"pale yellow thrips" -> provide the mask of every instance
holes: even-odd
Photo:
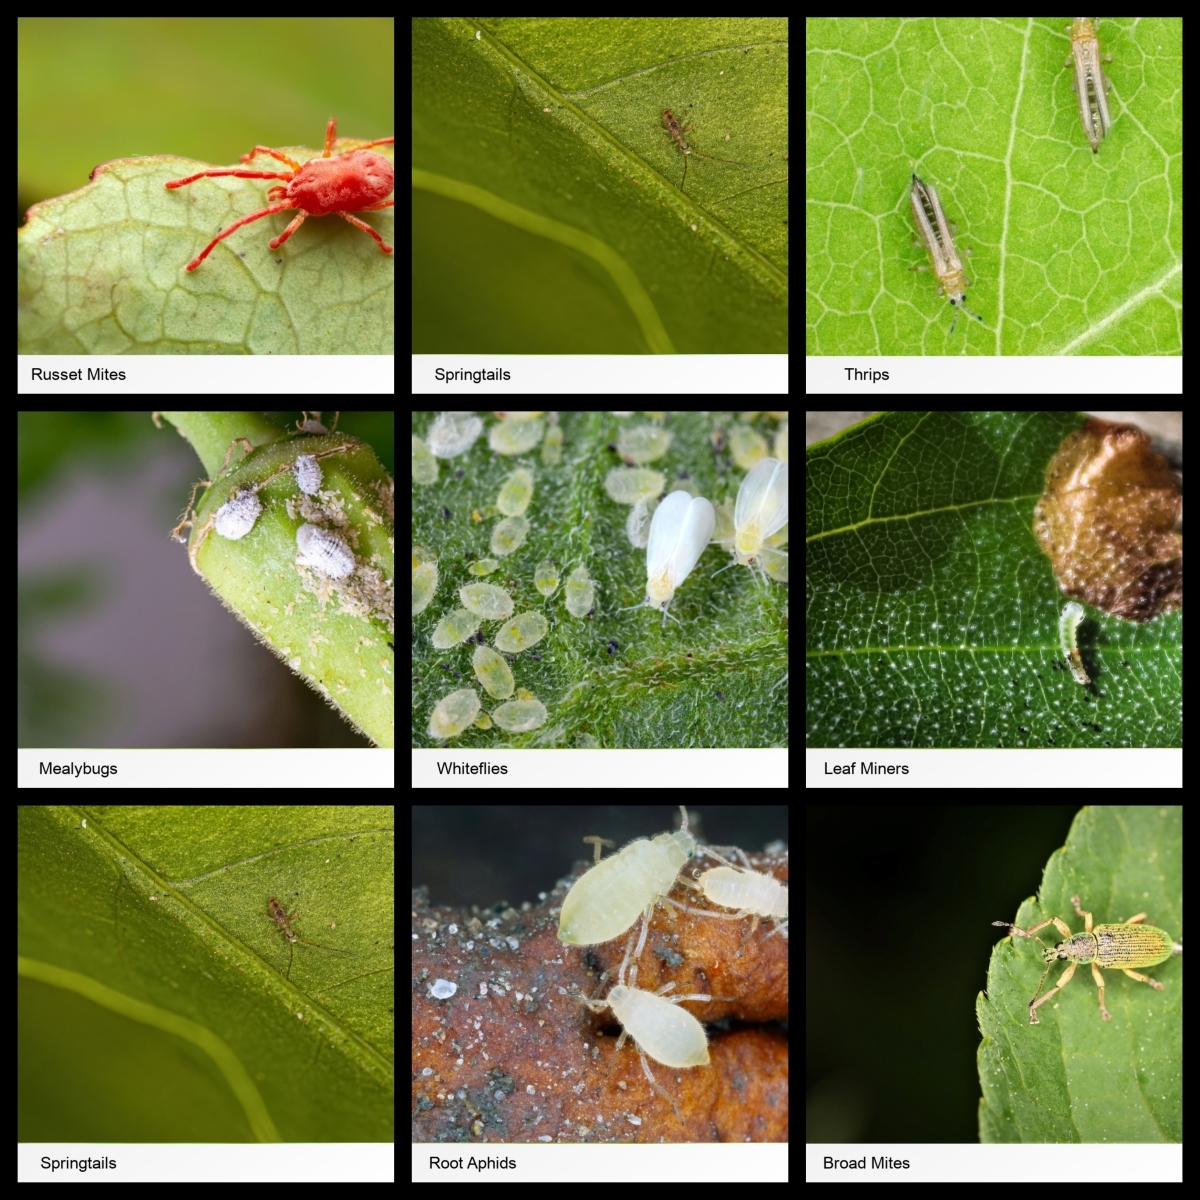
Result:
[[[949,225],[935,188],[913,174],[910,198],[912,210],[921,240],[930,257],[932,268],[939,281],[938,294],[945,294],[952,306],[959,306],[982,323],[982,317],[970,310],[965,303],[965,289],[971,281],[965,276]],[[911,270],[929,269],[920,264],[916,264]],[[952,335],[956,322],[956,316],[951,328]]]
[[[1070,32],[1072,43],[1072,55],[1065,60],[1064,65],[1074,65],[1072,85],[1076,93],[1081,121],[1086,136],[1095,155],[1111,124],[1106,97],[1111,85],[1100,63],[1101,55],[1096,28],[1099,18],[1073,18],[1071,25],[1066,27]],[[1107,60],[1111,62],[1111,56],[1103,55]]]

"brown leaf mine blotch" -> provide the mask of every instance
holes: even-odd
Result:
[[[1065,439],[1047,467],[1044,492],[1034,512],[1034,531],[1042,549],[1050,559],[1062,593],[1122,619],[1145,622],[1182,608],[1182,535],[1173,531],[1182,506],[1182,491],[1163,456],[1151,450],[1149,436],[1136,427],[1093,418]]]

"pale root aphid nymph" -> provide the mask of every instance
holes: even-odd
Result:
[[[699,878],[696,886],[711,903],[739,910],[735,913],[721,913],[689,908],[687,912],[728,920],[740,920],[751,915],[753,919],[747,942],[757,929],[760,917],[775,921],[777,926],[763,941],[780,932],[788,938],[789,895],[787,886],[768,874],[755,871],[742,851],[738,851],[745,865],[743,870],[710,848],[706,847],[701,851],[720,861],[723,866],[700,873],[692,872]]]
[[[561,941],[574,945],[595,945],[615,939],[631,928],[642,914],[649,918],[656,902],[670,891],[681,869],[695,852],[696,842],[688,830],[686,809],[681,805],[682,823],[678,831],[661,834],[649,840],[639,838],[608,859],[599,860],[599,844],[596,848],[597,863],[572,886],[563,903],[558,936]]]
[[[687,1001],[709,1002],[714,998],[704,993],[665,998],[663,994],[676,986],[671,982],[655,993],[636,988],[637,962],[646,941],[647,926],[644,921],[639,940],[629,984],[624,982],[635,935],[631,933],[616,985],[611,988],[604,1000],[589,1000],[578,996],[580,1002],[596,1013],[608,1008],[623,1027],[614,1051],[613,1062],[627,1036],[632,1037],[638,1050],[643,1070],[652,1087],[670,1103],[680,1124],[685,1123],[676,1102],[656,1081],[646,1060],[647,1056],[668,1067],[679,1069],[708,1065],[710,1061],[706,1034],[702,1025],[690,1012],[674,1006]]]

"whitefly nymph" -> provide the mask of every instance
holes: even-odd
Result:
[[[255,491],[247,489],[235,492],[228,501],[219,508],[215,517],[215,530],[220,536],[233,540],[238,540],[247,534],[253,527],[261,511],[261,503]]]
[[[355,568],[354,554],[348,544],[340,536],[318,526],[306,523],[300,526],[296,533],[296,541],[300,553],[297,561],[330,578],[338,579],[349,575]]]

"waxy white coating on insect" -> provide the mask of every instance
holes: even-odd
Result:
[[[1085,614],[1084,608],[1073,600],[1066,605],[1060,617],[1059,628],[1060,648],[1076,682],[1083,686],[1089,686],[1091,681],[1085,670],[1077,644],[1077,629]]]
[[[417,615],[427,607],[436,591],[438,580],[438,571],[436,563],[430,562],[424,562],[412,568],[412,608],[411,615]]]
[[[773,458],[764,458],[752,469],[740,485],[734,512],[735,529],[733,551],[738,565],[749,565],[760,552],[766,540],[789,522],[788,486],[789,466]]]
[[[619,504],[632,505],[643,497],[651,498],[660,496],[665,486],[665,477],[659,472],[649,468],[637,467],[632,468],[618,467],[610,471],[605,478],[605,489],[610,498]]]
[[[338,579],[350,575],[355,568],[354,554],[347,542],[330,531],[305,522],[296,532],[296,540],[299,553],[298,562],[330,578]]]
[[[519,419],[510,417],[490,427],[488,434],[489,447],[498,454],[509,456],[525,453],[535,448],[542,439],[545,427],[541,418]]]
[[[467,585],[459,589],[459,596],[463,606],[471,612],[487,620],[502,620],[512,615],[514,606],[513,599],[505,590],[494,585],[480,583]]]
[[[696,841],[688,831],[686,809],[681,806],[682,824],[680,830],[632,842],[616,854],[597,863],[574,884],[563,901],[558,938],[567,944],[591,945],[613,940],[631,928],[641,914],[649,914],[655,903],[669,892],[680,870],[695,852]]]
[[[507,516],[513,517],[522,515],[530,504],[534,489],[534,477],[528,469],[518,468],[507,477],[500,490],[496,503],[498,510]]]
[[[616,985],[612,987],[604,1000],[591,1000],[579,997],[580,1002],[596,1013],[608,1007],[623,1027],[613,1054],[618,1053],[627,1036],[632,1038],[638,1050],[643,1072],[655,1090],[669,1102],[682,1125],[683,1118],[673,1098],[658,1085],[646,1061],[646,1055],[671,1068],[680,1069],[710,1065],[707,1039],[703,1026],[692,1014],[675,1006],[688,1001],[711,1002],[711,995],[693,994],[665,998],[664,993],[676,986],[671,982],[655,993],[636,988],[637,960],[644,947],[648,925],[643,923],[629,984],[625,984],[625,973],[629,963],[634,937],[631,933]]]
[[[236,492],[229,500],[218,509],[215,519],[215,529],[218,534],[231,540],[238,540],[251,530],[261,512],[261,503],[256,493],[251,490],[242,490]]]
[[[535,698],[519,698],[500,705],[490,714],[497,725],[509,732],[529,732],[541,727],[548,719],[548,712],[544,705]]]
[[[491,533],[490,548],[493,553],[502,557],[512,554],[522,546],[526,540],[530,527],[529,522],[524,516],[509,516],[499,521]]]
[[[467,640],[475,634],[480,625],[480,617],[460,607],[445,615],[439,622],[431,636],[432,645],[438,649],[448,649]]]
[[[320,489],[322,482],[322,472],[320,466],[315,457],[311,455],[301,455],[295,461],[293,468],[297,483],[301,491],[308,495],[315,495]]]
[[[545,637],[549,627],[546,619],[540,612],[530,611],[516,615],[509,620],[496,632],[494,643],[498,650],[508,653],[518,653],[535,645]]]
[[[461,689],[444,696],[433,709],[427,730],[432,737],[443,740],[459,735],[473,723],[481,708],[478,694],[472,689]]]
[[[684,492],[673,492],[662,501],[652,518],[647,547],[647,568],[646,605],[664,611],[678,588],[692,571],[711,537],[716,515],[710,501],[702,497],[693,498]]]
[[[479,417],[469,414],[442,412],[435,420],[428,432],[426,440],[432,453],[439,458],[453,458],[469,450],[483,431],[483,422]]]
[[[512,696],[515,685],[514,678],[508,664],[502,656],[490,647],[483,645],[477,645],[473,653],[473,668],[476,676],[490,696],[496,699],[505,700]]]
[[[564,591],[564,603],[569,613],[578,618],[585,618],[593,606],[594,598],[594,585],[585,566],[579,566],[573,570],[568,577]]]

